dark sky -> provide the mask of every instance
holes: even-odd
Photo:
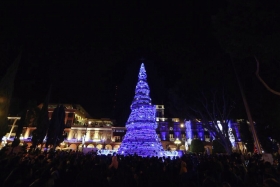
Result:
[[[144,57],[153,104],[165,104],[169,103],[167,93],[184,74],[194,73],[198,67],[197,62],[211,64],[224,61],[227,57],[220,47],[219,43],[212,33],[211,16],[221,6],[220,2],[212,2],[208,4],[204,1],[192,1],[182,3],[147,3],[143,2],[133,3],[112,3],[101,1],[89,3],[34,3],[22,3],[1,2],[1,26],[1,76],[17,54],[21,45],[23,49],[22,60],[16,80],[14,99],[22,104],[32,99],[36,99],[38,103],[43,101],[51,83],[52,89],[51,103],[79,103],[89,112],[92,117],[112,117],[117,118],[121,115],[126,115],[134,95],[134,91],[140,66],[140,59]]]

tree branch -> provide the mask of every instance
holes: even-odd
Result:
[[[257,63],[257,68],[256,73],[255,73],[257,77],[260,81],[267,89],[269,91],[276,95],[279,95],[280,97],[280,92],[274,90],[268,86],[265,82],[259,75],[259,62],[257,58],[256,57],[255,55],[255,59]]]

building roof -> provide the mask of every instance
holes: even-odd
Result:
[[[65,107],[66,111],[69,110],[79,111],[78,113],[82,114],[85,118],[92,118],[88,112],[80,105],[79,104],[75,104],[59,103],[51,103],[48,105],[48,109],[54,109],[59,105],[63,105]],[[37,107],[42,108],[43,104],[42,102],[41,104]]]

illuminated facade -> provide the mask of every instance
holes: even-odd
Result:
[[[83,146],[87,148],[92,148],[112,150],[118,150],[123,139],[126,133],[126,127],[114,127],[114,121],[109,119],[92,119],[84,110],[80,105],[76,105],[64,104],[66,113],[65,122],[67,124],[65,130],[68,136],[62,144],[60,148],[66,148],[76,150],[81,150]],[[192,140],[199,138],[204,142],[206,148],[212,149],[211,143],[214,138],[214,134],[211,134],[207,129],[203,129],[199,121],[195,120],[191,121],[191,120],[186,121],[178,118],[166,118],[164,114],[164,105],[155,105],[156,113],[156,133],[162,145],[164,150],[188,150]],[[234,149],[244,151],[244,147],[245,147],[241,141],[239,130],[240,126],[240,120],[236,120],[234,121],[230,121],[229,126],[229,135]],[[19,121],[20,117],[9,117],[10,125],[10,131],[7,132],[6,139],[12,141]],[[21,139],[29,145],[31,144],[32,131],[37,128],[34,126],[27,126],[23,128]],[[49,107],[49,117],[57,105],[51,104]],[[179,140],[180,144],[175,144],[175,140]]]
[[[212,132],[207,129],[203,128],[201,122],[200,122],[196,120],[188,120],[190,121],[185,121],[186,131],[186,142],[190,147],[192,139],[199,139],[204,142],[207,145],[211,145],[211,142],[215,139],[215,133]],[[239,147],[243,147],[243,142],[242,144],[239,130],[240,132],[240,124],[238,120],[236,121],[230,120],[228,125],[229,127],[229,133],[228,131],[229,138],[232,144],[233,150],[242,149]],[[219,125],[219,120],[218,123],[219,128],[223,128],[221,127],[223,126]],[[209,146],[209,149],[213,149],[211,148],[213,147]]]
[[[177,150],[175,149],[185,150],[184,141],[185,143],[186,138],[186,134],[185,130],[184,121],[178,118],[166,118],[164,115],[164,105],[156,105],[156,121],[157,125],[156,132],[165,150]],[[176,145],[175,142],[176,140],[180,140],[181,143]]]
[[[187,150],[193,139],[201,139],[209,149],[212,149],[211,143],[216,135],[203,128],[202,124],[197,120],[188,121],[177,118],[166,118],[164,114],[164,105],[151,105],[150,90],[147,81],[147,77],[144,65],[142,63],[138,77],[138,81],[136,86],[134,99],[131,105],[131,113],[128,119],[125,127],[114,127],[115,121],[107,118],[99,119],[92,119],[81,105],[66,104],[62,104],[65,108],[65,134],[67,134],[65,141],[61,145],[61,149],[67,149],[80,150],[83,148],[92,148],[112,150],[118,150],[118,154],[137,154],[141,156],[162,156],[163,150]],[[240,124],[238,120],[229,122],[229,134],[230,140],[234,149],[240,149],[242,146],[239,130]],[[23,130],[21,140],[31,145],[32,132],[36,127],[29,124]],[[6,139],[12,141],[17,124],[12,122],[10,133],[6,134]],[[58,104],[49,104],[48,109],[50,120],[54,110]]]
[[[82,106],[78,105],[70,104],[62,104],[65,108],[65,128],[64,130],[67,136],[64,142],[62,143],[61,148],[66,149],[81,150],[83,147],[88,148],[92,148],[113,150],[117,150],[126,131],[126,127],[114,127],[115,121],[108,118],[94,119],[84,110]],[[31,144],[32,132],[37,128],[31,123],[24,127],[23,128],[21,141],[27,143],[29,147]],[[9,117],[10,123],[10,132],[6,134],[6,138],[8,142],[13,141],[17,127],[18,119],[20,118]],[[52,114],[57,105],[58,104],[49,104],[48,109],[49,119],[51,119]],[[38,106],[41,108],[42,104]]]
[[[191,141],[194,139],[199,139],[204,142],[206,147],[212,150],[211,142],[215,139],[215,134],[211,132],[204,128],[201,123],[197,120],[184,120],[177,118],[166,118],[164,115],[164,105],[156,105],[157,112],[156,122],[157,120],[157,127],[156,131],[163,145],[164,149],[169,149],[173,150],[177,149],[184,150],[188,150],[188,147],[191,146]],[[233,150],[242,150],[244,146],[241,140],[240,133],[240,120],[230,120],[228,125],[229,127],[229,137],[233,147]],[[179,145],[175,145],[175,140],[179,140],[181,142]],[[220,129],[222,125],[218,125]]]

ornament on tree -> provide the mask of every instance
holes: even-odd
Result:
[[[156,133],[157,125],[155,119],[156,110],[155,106],[151,104],[151,99],[149,95],[150,91],[147,81],[147,76],[145,68],[142,62],[138,77],[138,81],[136,86],[134,99],[131,105],[131,113],[127,121],[126,125],[127,131],[122,142],[120,147],[118,150],[118,154],[127,155],[132,155],[136,154],[139,156],[147,157],[148,156],[163,156],[164,152],[162,145]]]

